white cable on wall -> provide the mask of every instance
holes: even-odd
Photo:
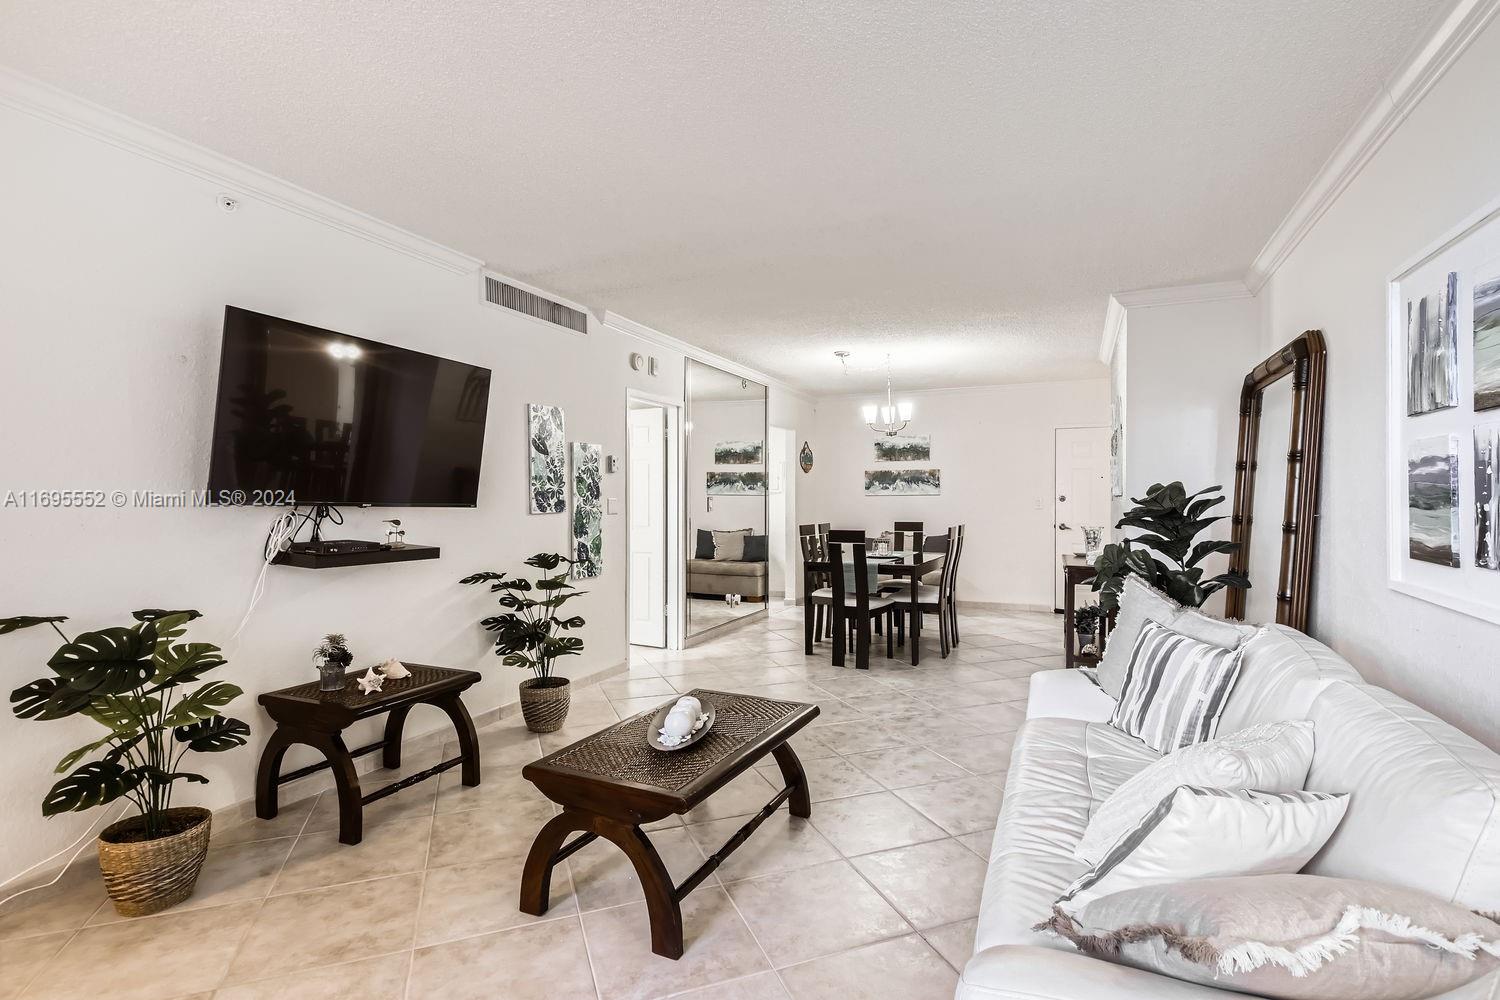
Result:
[[[238,626],[230,637],[231,641],[237,639],[246,626],[264,592],[267,573],[269,568],[276,556],[289,547],[299,527],[295,510],[291,512],[280,515],[273,520],[265,541],[262,564],[252,591],[248,607]]]
[[[55,885],[70,868],[77,857],[88,845],[83,842],[94,836],[95,824],[91,823],[85,833],[72,844],[48,858],[36,863],[0,884],[0,888],[4,888],[34,871],[49,864],[57,858],[69,851],[75,851],[53,878],[47,882],[21,890],[0,900],[0,908],[22,895]],[[127,805],[110,822],[117,821],[125,816]]]

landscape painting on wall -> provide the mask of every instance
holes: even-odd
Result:
[[[762,463],[764,451],[762,442],[742,441],[727,441],[714,444],[713,461],[715,465],[757,465]]]
[[[941,471],[937,469],[901,469],[897,470],[866,470],[864,474],[864,495],[869,496],[935,496],[941,494]]]
[[[1410,559],[1452,567],[1459,567],[1458,516],[1459,497],[1458,476],[1458,440],[1456,435],[1442,435],[1412,441],[1408,453],[1408,550]]]
[[[1442,287],[1432,293],[1406,301],[1407,359],[1407,413],[1412,416],[1457,406],[1458,368],[1456,324],[1457,272],[1449,271]]]
[[[742,495],[757,495],[766,493],[767,482],[765,472],[725,472],[709,471],[706,475],[706,493],[711,496]]]
[[[573,512],[574,560],[572,576],[576,578],[591,578],[599,576],[602,571],[602,520],[601,445],[574,441],[572,448],[574,507]]]
[[[874,439],[874,462],[911,462],[931,460],[931,444],[929,435],[891,435]]]
[[[561,513],[566,509],[564,431],[564,414],[560,407],[528,403],[529,454],[530,458],[530,512],[534,514]]]
[[[1500,259],[1490,263],[1476,273],[1473,293],[1474,407],[1476,411],[1500,407]]]

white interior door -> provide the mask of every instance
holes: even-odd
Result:
[[[1110,430],[1106,426],[1056,429],[1056,457],[1055,527],[1057,563],[1054,567],[1054,607],[1063,608],[1063,581],[1060,557],[1085,550],[1082,526],[1104,527],[1104,537],[1108,539],[1110,526],[1109,451]]]
[[[629,640],[631,644],[659,647],[666,647],[667,518],[666,499],[666,412],[662,407],[648,406],[628,410],[629,443],[627,465],[629,509]]]

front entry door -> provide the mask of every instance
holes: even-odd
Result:
[[[666,560],[667,556],[666,507],[666,412],[662,407],[650,406],[628,410],[629,584],[629,643],[660,648],[666,646]]]
[[[1056,456],[1055,529],[1057,558],[1054,567],[1054,608],[1064,607],[1061,557],[1084,551],[1083,526],[1105,528],[1104,537],[1108,540],[1110,527],[1109,450],[1110,429],[1106,427],[1056,429]]]

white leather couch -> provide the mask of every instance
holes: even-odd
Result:
[[[1307,788],[1351,793],[1349,809],[1339,829],[1305,871],[1416,887],[1473,909],[1500,912],[1500,755],[1384,689],[1365,684],[1349,664],[1324,645],[1290,628],[1277,626],[1247,643],[1238,680],[1220,722],[1221,735],[1264,721],[1307,718],[1315,722],[1315,751]],[[1071,855],[1094,810],[1116,787],[1158,756],[1151,749],[1106,725],[1114,700],[1092,683],[1088,670],[1056,670],[1033,674],[1026,721],[1017,735],[992,848],[974,947],[955,994],[959,1000],[1002,998],[1177,1000],[1245,996],[1179,981],[1082,955],[1057,936],[1032,931],[1066,887],[1088,867]],[[1449,1000],[1500,1000],[1499,972],[1446,995]]]

